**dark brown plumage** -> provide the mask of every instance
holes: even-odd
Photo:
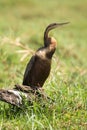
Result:
[[[47,27],[44,33],[44,46],[36,51],[35,56],[34,54],[27,65],[24,75],[23,81],[23,85],[26,85],[32,87],[30,88],[35,88],[42,87],[44,83],[49,75],[51,67],[51,63],[52,57],[56,49],[57,42],[56,41],[53,37],[49,37],[48,35],[49,31],[59,26],[66,24],[68,24],[68,22],[64,23],[53,23],[47,26]]]

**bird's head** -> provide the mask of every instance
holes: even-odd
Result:
[[[68,24],[69,22],[65,22],[65,23],[53,23],[47,26],[44,33],[44,45],[45,45],[45,47],[48,47],[50,45],[50,47],[53,47],[53,46],[56,47],[56,43],[58,43],[56,42],[55,38],[51,37],[48,36],[49,31],[51,31],[53,29],[63,25]],[[51,44],[51,45],[50,45]]]
[[[48,35],[49,31],[60,26],[64,25],[69,23],[70,22],[67,22],[63,23],[53,23],[47,26],[46,30],[45,28],[44,37],[44,45],[46,49],[47,47],[46,51],[47,49],[47,53],[46,54],[48,58],[52,58],[53,55],[55,51],[57,46],[57,42],[55,38],[53,37],[49,37]]]

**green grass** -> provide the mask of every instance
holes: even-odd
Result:
[[[44,90],[55,102],[49,102],[44,100],[38,101],[33,101],[33,106],[26,103],[22,110],[13,107],[5,103],[0,102],[0,130],[87,130],[87,61],[87,12],[87,1],[85,0],[84,1],[78,0],[72,2],[71,0],[52,0],[48,1],[46,0],[42,1],[38,0],[17,0],[19,1],[11,0],[0,0],[0,88],[11,88],[17,83],[21,84],[25,67],[32,54],[28,55],[23,61],[19,61],[23,55],[15,52],[22,49],[17,46],[10,44],[12,42],[16,44],[18,39],[22,44],[28,48],[35,50],[43,45],[43,35],[45,27],[50,23],[55,22],[61,22],[70,21],[70,25],[56,29],[49,34],[54,36],[58,42],[58,46],[55,54],[53,58],[52,67],[50,75],[48,79],[44,85]]]

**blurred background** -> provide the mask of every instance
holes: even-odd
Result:
[[[51,72],[48,78],[43,87],[45,91],[53,101],[47,102],[49,101],[40,100],[38,103],[35,98],[35,103],[33,100],[33,105],[29,107],[29,104],[25,103],[26,105],[20,110],[12,107],[5,103],[0,102],[0,129],[7,130],[67,130],[87,130],[87,0],[27,0],[0,0],[0,89],[2,88],[6,89],[13,88],[15,83],[21,84],[26,65],[32,55],[39,47],[43,46],[43,36],[45,28],[51,23],[56,22],[70,22],[70,24],[58,28],[50,32],[50,36],[54,36],[57,41],[57,48],[52,60],[52,65]]]
[[[12,84],[14,84],[14,82],[19,82],[21,84],[24,71],[24,69],[31,55],[32,50],[34,51],[40,47],[43,46],[43,37],[44,31],[47,25],[53,22],[65,22],[69,21],[71,23],[70,24],[59,28],[54,30],[49,34],[56,38],[58,42],[58,46],[54,58],[55,64],[52,66],[58,67],[57,60],[58,57],[61,60],[63,68],[62,68],[65,72],[68,68],[69,71],[73,69],[73,68],[77,68],[82,74],[86,73],[87,61],[86,63],[87,57],[87,12],[87,1],[77,0],[73,1],[69,0],[46,0],[42,1],[38,0],[0,0],[0,87],[5,86]],[[9,76],[11,78],[8,80]]]

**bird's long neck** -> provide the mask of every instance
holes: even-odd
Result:
[[[49,31],[55,28],[65,24],[68,24],[70,22],[66,22],[64,23],[53,23],[47,26],[44,33],[44,46],[47,47],[49,45],[48,40],[49,36],[48,35]]]

